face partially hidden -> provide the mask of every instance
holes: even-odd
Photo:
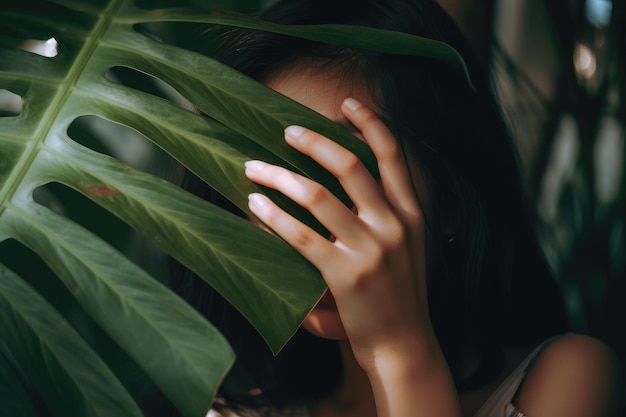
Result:
[[[320,69],[315,65],[307,65],[301,64],[277,73],[267,78],[264,83],[269,87],[312,109],[349,130],[358,138],[363,139],[362,135],[355,128],[345,117],[341,111],[341,104],[345,98],[352,97],[379,114],[379,109],[364,83],[355,82],[346,78],[342,69],[326,68]],[[343,339],[347,337],[332,295],[327,291],[320,301],[303,322],[303,327],[312,333],[323,338],[336,339]]]

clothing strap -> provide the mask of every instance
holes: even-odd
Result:
[[[511,404],[508,404],[506,411],[506,416],[509,417],[526,417],[526,415],[517,409],[518,408]]]

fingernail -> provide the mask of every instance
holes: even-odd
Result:
[[[249,205],[254,208],[260,208],[266,205],[267,203],[267,198],[264,196],[260,194],[256,193],[253,193],[248,196],[249,201]]]
[[[293,126],[288,126],[285,130],[285,134],[288,136],[296,138],[302,135],[305,131],[303,127],[295,125],[291,125]]]
[[[264,162],[256,160],[245,161],[244,163],[246,170],[246,171],[257,172],[261,171],[267,164]]]
[[[356,100],[352,98],[348,98],[344,100],[344,104],[349,110],[354,111],[361,107],[361,103]]]

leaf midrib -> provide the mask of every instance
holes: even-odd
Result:
[[[107,8],[103,11],[76,57],[64,80],[59,83],[60,87],[44,113],[33,136],[34,139],[25,151],[13,170],[13,174],[8,180],[8,186],[3,193],[0,193],[0,216],[6,205],[13,197],[24,180],[42,145],[47,138],[65,104],[68,100],[77,81],[81,76],[90,59],[101,43],[103,36],[112,22],[114,13],[121,7],[125,0],[111,0]]]

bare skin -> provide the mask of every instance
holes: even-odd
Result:
[[[345,372],[341,385],[332,396],[312,406],[314,417],[350,416],[371,417],[459,416],[475,412],[475,407],[462,404],[433,330],[428,311],[426,288],[424,211],[420,205],[413,184],[420,182],[414,170],[408,167],[396,140],[377,114],[379,110],[367,90],[358,84],[346,84],[340,74],[330,70],[319,73],[305,65],[282,72],[265,81],[267,85],[350,129],[370,146],[378,161],[381,178],[374,178],[354,155],[326,137],[299,126],[291,126],[285,130],[285,140],[293,148],[311,157],[336,176],[354,203],[354,208],[346,207],[322,186],[283,168],[256,161],[246,162],[246,174],[252,181],[278,190],[310,211],[333,234],[330,240],[321,236],[283,211],[264,195],[250,195],[250,209],[265,224],[289,243],[320,270],[334,298],[324,298],[302,325],[317,336],[340,340]],[[519,394],[519,407],[531,417],[570,415],[564,400],[555,400],[550,408],[542,402],[555,387],[542,385],[543,377],[536,377],[532,371]],[[597,379],[604,381],[608,376],[601,373],[615,364],[607,350],[587,350],[591,364],[582,377],[593,376],[595,362],[604,364]],[[609,395],[589,404],[586,416],[614,415],[613,396]],[[553,345],[546,352],[582,343],[575,338],[552,349]],[[562,367],[568,361],[547,361],[546,373],[553,364]],[[619,385],[617,377],[608,381],[607,389]],[[541,385],[539,400],[530,388]],[[586,388],[582,382],[571,390]],[[607,412],[597,415],[599,407]]]
[[[620,410],[624,411],[624,370],[613,352],[604,344],[593,338],[581,335],[567,335],[557,339],[544,348],[518,391],[515,401],[520,410],[530,417],[577,416],[595,416],[600,417],[621,415]]]

